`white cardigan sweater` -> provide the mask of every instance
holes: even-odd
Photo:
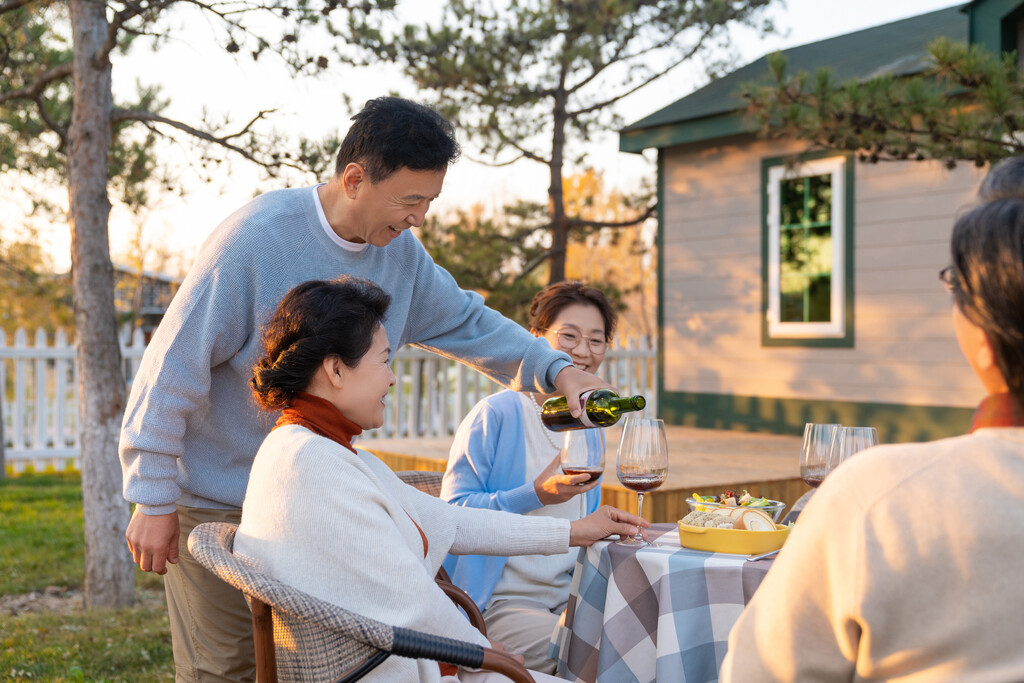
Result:
[[[1024,599],[1020,579],[1024,550],[1020,537],[1024,524],[1024,428],[986,428],[967,435],[929,443],[880,446],[855,456],[829,475],[802,512],[777,560],[732,630],[721,674],[722,683],[774,681],[899,681],[904,683],[1024,681]]]
[[[389,624],[482,644],[489,644],[433,582],[436,573],[447,553],[509,555],[566,553],[570,527],[567,520],[525,516],[489,510],[452,506],[403,483],[383,462],[365,451],[353,452],[296,424],[275,429],[265,440],[254,461],[243,506],[242,520],[235,539],[235,552],[256,562],[265,573],[312,595]],[[439,670],[435,662],[391,657],[362,680],[367,681],[439,681]],[[428,539],[429,551],[424,559],[423,543],[413,519]]]

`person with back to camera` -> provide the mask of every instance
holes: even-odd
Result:
[[[347,277],[332,281],[311,281],[297,286],[283,299],[262,335],[265,354],[253,370],[252,387],[256,402],[265,410],[285,409],[255,456],[233,551],[278,580],[317,597],[381,622],[490,646],[490,642],[462,615],[433,579],[447,553],[546,554],[565,553],[570,546],[585,546],[611,534],[626,534],[647,524],[637,516],[606,506],[577,521],[456,507],[403,483],[380,459],[352,446],[352,437],[383,424],[386,395],[396,380],[389,363],[391,352],[384,322],[390,298],[381,288],[363,279]],[[436,662],[390,657],[362,681],[436,681],[442,677]],[[465,672],[470,680],[506,680],[502,675]]]
[[[540,393],[503,391],[482,399],[460,424],[451,448],[448,466],[442,483],[441,498],[457,505],[576,520],[598,508],[600,479],[588,482],[588,474],[569,475],[561,473],[559,459],[563,435],[549,430],[540,422],[540,406],[550,395]],[[522,653],[529,668],[547,673],[555,672],[556,662],[548,656],[549,637],[567,602],[576,551],[544,557],[528,556],[509,558],[477,555],[449,556],[444,565],[454,583],[467,591],[481,609],[489,634],[516,652]],[[573,281],[561,281],[540,291],[530,304],[530,333],[547,341],[552,347],[569,353],[578,369],[596,374],[615,329],[618,315],[601,290]],[[588,436],[600,437],[598,430],[588,430]]]
[[[953,294],[952,323],[959,347],[987,394],[975,413],[970,434],[929,443],[880,446],[857,455],[830,475],[807,505],[773,567],[732,630],[722,671],[723,682],[884,680],[983,682],[1024,681],[1024,596],[1018,584],[1024,549],[1018,539],[1024,524],[1024,186],[1016,192],[993,194],[956,220],[951,241],[952,263],[940,275]]]
[[[608,385],[573,366],[570,358],[485,306],[480,296],[460,289],[448,273],[434,264],[408,228],[421,225],[432,201],[440,194],[448,166],[460,155],[452,125],[429,108],[397,97],[372,99],[356,116],[339,149],[334,177],[322,185],[264,193],[231,215],[208,238],[145,352],[126,407],[120,443],[124,498],[136,504],[125,538],[141,570],[164,573],[177,681],[250,681],[255,675],[250,616],[244,596],[206,571],[187,552],[187,535],[196,524],[207,521],[237,522],[252,459],[272,423],[259,414],[248,389],[251,368],[260,353],[258,330],[287,291],[301,282],[349,274],[375,281],[393,298],[385,328],[395,349],[409,343],[460,360],[510,388],[563,392],[578,415],[580,393]]]

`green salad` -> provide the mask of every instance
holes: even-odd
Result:
[[[741,496],[737,496],[735,491],[728,490],[718,496],[702,496],[696,493],[692,494],[693,501],[700,503],[711,503],[729,506],[765,507],[774,504],[774,501],[768,499],[763,497],[755,498],[750,495],[748,491],[744,490]]]

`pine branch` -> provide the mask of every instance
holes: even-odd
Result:
[[[260,158],[250,150],[233,142],[237,138],[248,133],[257,122],[264,119],[276,110],[263,110],[256,115],[241,129],[231,134],[218,136],[208,131],[198,129],[183,122],[168,118],[148,111],[136,110],[114,109],[111,118],[112,124],[128,121],[138,121],[147,124],[163,124],[183,132],[197,139],[205,141],[236,153],[248,160],[270,171],[283,167],[289,167],[298,170],[307,170],[291,161],[283,161],[279,158],[267,159]],[[150,126],[154,131],[162,134],[157,128]]]
[[[30,85],[16,90],[0,93],[0,105],[19,100],[36,101],[46,87],[55,81],[70,77],[72,73],[72,64],[69,62],[52,68],[39,75]]]
[[[15,10],[29,4],[35,0],[2,0],[0,3],[0,14]]]
[[[653,204],[648,206],[644,213],[630,220],[622,221],[596,221],[571,218],[567,219],[571,227],[608,228],[624,228],[633,226],[642,223],[652,217],[657,212],[657,204]]]
[[[66,148],[67,144],[67,129],[62,126],[50,115],[40,94],[34,100],[41,117],[48,127],[56,133],[60,137],[61,143],[61,148]]]
[[[633,87],[621,93],[587,107],[572,112],[571,117],[576,118],[607,107],[627,97],[666,75],[684,62],[690,59],[702,49],[705,41],[710,35],[710,31],[705,31],[688,52],[676,59],[666,67],[640,82]],[[577,84],[572,91],[579,88],[582,84]],[[635,55],[624,59],[633,59]]]

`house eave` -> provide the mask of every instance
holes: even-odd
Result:
[[[759,126],[754,118],[742,111],[732,111],[711,116],[658,126],[620,131],[619,142],[619,152],[638,153],[650,148],[662,148],[699,142],[741,134],[758,132]]]

